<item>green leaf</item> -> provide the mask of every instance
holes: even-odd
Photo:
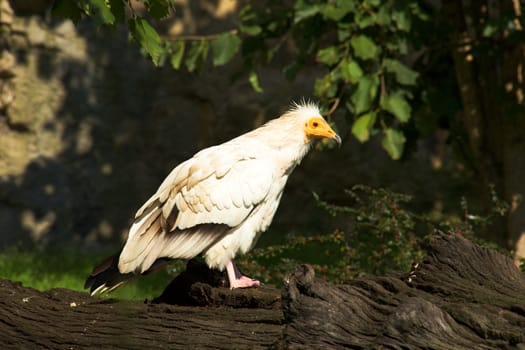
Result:
[[[115,22],[115,17],[109,7],[105,0],[89,0],[90,4],[95,8],[98,10],[98,16],[103,23],[108,24],[114,24]]]
[[[256,15],[253,7],[248,3],[248,4],[242,7],[239,12],[239,17],[243,22],[246,21],[247,21],[256,17]]]
[[[369,15],[368,13],[359,12],[355,14],[354,20],[360,29],[363,29],[372,26],[376,23],[376,17],[374,16]]]
[[[488,21],[485,25],[482,32],[482,36],[485,37],[491,37],[498,33],[501,29],[501,25],[499,25],[494,21]]]
[[[411,21],[410,16],[406,10],[398,10],[392,12],[392,17],[396,23],[397,24],[397,28],[401,31],[409,32],[411,27]]]
[[[411,113],[411,107],[405,99],[398,93],[387,95],[382,97],[381,103],[381,107],[387,111],[391,113],[401,122],[406,122],[410,119]]]
[[[53,16],[70,19],[74,22],[78,22],[81,18],[81,13],[80,9],[75,1],[67,0],[55,0],[53,3],[52,12]]]
[[[385,59],[384,62],[385,69],[389,72],[394,74],[397,80],[400,84],[409,85],[415,85],[419,73],[411,69],[397,60],[393,59]]]
[[[168,16],[170,12],[170,2],[167,0],[145,0],[144,2],[149,13],[153,19],[158,20],[162,19]]]
[[[330,98],[336,95],[337,89],[337,85],[334,81],[334,75],[332,71],[323,77],[316,79],[314,87],[314,92],[316,96],[321,97]]]
[[[379,51],[378,47],[371,39],[363,35],[359,35],[354,37],[349,41],[354,51],[355,55],[363,59],[370,59],[374,58],[378,55]]]
[[[283,68],[283,73],[285,77],[289,80],[291,80],[295,79],[295,78],[302,67],[302,63],[301,65],[300,63],[296,61],[288,65]]]
[[[385,149],[392,159],[396,160],[400,158],[403,152],[404,146],[406,139],[404,135],[401,131],[391,128],[387,128],[385,132],[384,131],[384,136],[382,142],[382,147]]]
[[[186,58],[185,62],[187,69],[191,72],[195,71],[200,72],[202,69],[206,61],[209,48],[208,40],[196,40],[192,42]]]
[[[319,13],[321,8],[319,5],[313,5],[305,3],[299,2],[296,3],[296,5],[294,17],[294,24],[296,24],[300,22],[305,19],[312,17]]]
[[[407,38],[402,36],[398,36],[395,41],[390,42],[392,43],[387,44],[388,49],[394,51],[396,51],[398,54],[405,55],[408,53],[409,47],[408,49],[409,44]]]
[[[109,0],[109,6],[111,10],[111,11],[115,17],[116,22],[121,23],[123,23],[125,19],[125,9],[124,2],[121,0]]]
[[[362,143],[367,141],[370,136],[370,131],[375,123],[376,117],[376,113],[370,112],[372,113],[367,113],[358,118],[354,123],[351,130],[352,134]]]
[[[429,12],[426,11],[421,8],[418,3],[414,2],[412,2],[407,6],[409,6],[411,14],[415,16],[422,21],[429,21],[430,19],[430,17]]]
[[[351,82],[352,83],[357,83],[362,76],[363,76],[363,72],[359,65],[356,61],[346,59],[341,62],[341,73],[344,79]]]
[[[367,0],[364,2],[370,4],[370,5],[375,7],[380,5],[381,4],[381,0]]]
[[[211,41],[211,44],[213,52],[213,65],[216,66],[222,65],[226,63],[232,59],[238,51],[240,47],[241,41],[238,36],[228,33],[222,33],[215,39]]]
[[[182,59],[185,49],[185,43],[183,40],[179,40],[171,43],[171,56],[170,61],[172,66],[175,70],[179,69],[181,65]]]
[[[257,25],[248,25],[242,24],[238,27],[241,32],[246,34],[250,36],[255,36],[261,33],[262,31],[261,27]]]
[[[392,20],[388,6],[381,6],[378,10],[378,11],[375,17],[375,23],[376,23],[381,26],[388,26]]]
[[[352,94],[351,99],[353,103],[354,107],[354,114],[360,114],[365,111],[369,110],[376,96],[379,85],[379,78],[375,75],[373,76],[365,76],[361,78],[358,84],[356,91]]]
[[[336,47],[332,46],[330,47],[319,50],[317,54],[317,58],[319,61],[328,65],[332,65],[336,63],[339,59],[338,51]]]
[[[148,22],[141,18],[137,18],[131,19],[128,22],[129,29],[132,36],[142,48],[144,48],[151,57],[154,64],[157,65],[162,51],[161,45],[161,40],[158,34],[154,28],[150,26]]]
[[[263,92],[263,90],[260,85],[257,73],[253,70],[252,70],[249,75],[249,81],[252,87],[256,92],[261,93]]]
[[[339,42],[343,42],[347,40],[350,36],[352,32],[353,29],[351,23],[341,22],[340,21],[337,25],[337,37],[339,41]]]
[[[350,12],[355,12],[355,2],[346,0],[340,0],[335,2],[335,4],[330,3],[324,6],[321,11],[325,19],[331,20],[335,22],[339,22],[342,18]]]

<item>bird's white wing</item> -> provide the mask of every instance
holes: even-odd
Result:
[[[142,272],[148,269],[155,260],[160,257],[183,258],[190,258],[198,254],[222,238],[232,228],[240,225],[261,202],[266,198],[274,180],[274,165],[264,156],[235,145],[224,144],[203,150],[187,161],[176,167],[168,176],[156,192],[137,212],[135,221],[130,229],[128,239],[119,259],[119,268],[121,272],[137,271]]]

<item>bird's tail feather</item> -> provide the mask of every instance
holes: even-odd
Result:
[[[133,273],[121,274],[118,268],[119,252],[107,258],[94,267],[90,275],[86,280],[84,287],[86,289],[90,289],[91,295],[100,294],[114,290],[133,277]]]
[[[118,265],[120,253],[110,256],[94,267],[90,275],[86,280],[84,287],[86,289],[90,289],[90,295],[108,293],[114,290],[138,275],[131,273],[122,274],[119,270]],[[156,260],[148,270],[142,273],[142,275],[155,271],[165,266],[172,259],[161,258]]]

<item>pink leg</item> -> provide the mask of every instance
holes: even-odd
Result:
[[[231,259],[226,266],[227,271],[230,285],[230,289],[239,288],[246,288],[256,286],[260,286],[260,281],[253,279],[246,276],[242,275]]]

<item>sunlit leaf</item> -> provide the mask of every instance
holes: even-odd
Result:
[[[354,51],[355,55],[361,58],[366,59],[370,59],[374,58],[378,55],[379,51],[378,47],[371,39],[363,35],[359,35],[354,37],[349,41]]]
[[[321,10],[322,13],[325,18],[331,20],[335,22],[339,22],[342,18],[350,12],[353,12],[355,9],[355,2],[346,0],[339,0],[334,2],[336,4],[330,3],[324,6]]]
[[[339,59],[338,51],[336,47],[334,46],[330,46],[332,47],[325,48],[318,51],[317,58],[319,61],[328,65],[332,65],[336,63]]]
[[[150,26],[146,20],[139,18],[134,19],[130,19],[128,22],[130,32],[133,37],[141,47],[145,49],[148,54],[150,55],[153,62],[156,66],[158,64],[159,58],[162,51],[161,45],[161,40],[158,34],[154,28]]]
[[[213,65],[216,66],[222,65],[226,63],[232,59],[238,51],[240,47],[241,41],[238,36],[228,33],[223,33],[211,42],[213,53]]]
[[[185,43],[183,40],[179,40],[171,43],[171,48],[172,52],[171,53],[170,62],[172,66],[175,70],[179,69],[181,65],[182,59],[185,49]]]
[[[411,69],[397,60],[393,59],[385,59],[384,62],[385,69],[395,75],[396,79],[400,84],[409,85],[415,85],[417,78],[419,74],[415,71]]]
[[[305,3],[299,2],[296,5],[294,17],[294,24],[296,24],[300,22],[305,19],[312,17],[319,13],[321,8],[319,5],[313,5]]]
[[[361,142],[365,142],[369,139],[370,135],[370,130],[373,126],[375,122],[376,118],[376,114],[371,112],[372,113],[367,113],[358,118],[354,123],[351,130],[352,134]]]
[[[382,97],[381,102],[381,107],[394,115],[398,120],[402,122],[406,122],[410,119],[411,113],[411,107],[405,99],[399,94],[390,94]]]
[[[95,7],[98,11],[99,18],[101,19],[103,23],[110,24],[114,24],[115,20],[115,17],[112,12],[105,0],[89,0],[90,4]]]
[[[359,65],[356,61],[346,59],[341,62],[341,73],[344,79],[351,82],[352,83],[357,83],[362,76],[363,76],[363,72]]]
[[[252,87],[256,92],[261,93],[263,92],[263,90],[260,85],[257,73],[256,72],[252,70],[249,75],[249,81]]]
[[[366,111],[370,109],[372,103],[377,95],[377,91],[379,86],[379,77],[375,76],[365,76],[360,79],[356,91],[351,95],[351,100],[354,106],[354,113],[359,114]]]
[[[392,159],[396,160],[400,158],[403,152],[404,146],[406,139],[404,135],[401,131],[391,128],[387,128],[384,133],[384,136],[382,142],[382,147],[385,149]]]

